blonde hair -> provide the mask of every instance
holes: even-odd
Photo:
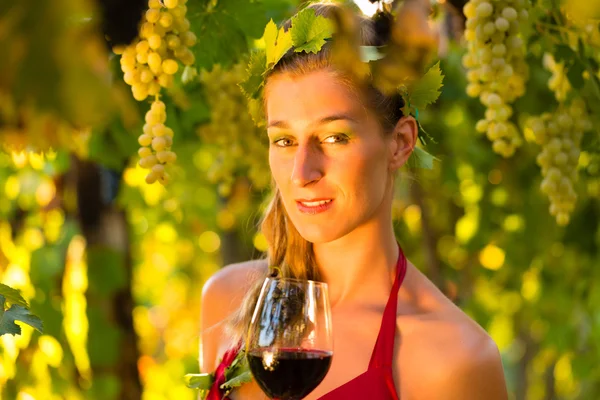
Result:
[[[278,276],[299,279],[320,280],[320,273],[315,261],[312,244],[301,236],[287,214],[279,190],[272,180],[273,193],[260,224],[260,229],[268,243],[266,259],[269,266],[277,266],[279,270]],[[341,71],[332,70],[341,81],[362,92],[366,105],[378,116],[384,133],[391,133],[395,125],[402,116],[400,109],[403,105],[401,95],[386,96],[369,84],[366,88]],[[267,97],[269,77],[283,73],[299,76],[323,69],[332,69],[330,44],[325,44],[319,53],[296,53],[292,50],[283,57],[269,74],[265,91],[265,98]],[[258,298],[263,280],[259,278],[256,283],[247,293],[240,308],[227,322],[227,331],[234,343],[245,339]],[[383,45],[382,40],[376,33],[371,19],[356,15],[362,45],[371,46]],[[314,9],[316,14],[331,18],[341,7],[333,3],[313,3],[307,7]],[[285,30],[290,27],[292,21],[288,20],[284,25]],[[265,277],[273,271],[265,272]]]

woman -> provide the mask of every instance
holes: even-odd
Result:
[[[269,242],[268,259],[251,261],[226,267],[210,278],[203,290],[202,307],[201,370],[218,372],[226,368],[247,328],[258,293],[257,287],[268,274],[268,265],[279,265],[283,276],[328,282],[333,316],[334,355],[331,367],[325,379],[306,399],[462,399],[507,399],[502,365],[497,347],[484,330],[445,297],[416,267],[406,260],[394,235],[391,210],[395,174],[407,161],[416,143],[418,130],[414,118],[401,115],[402,98],[386,97],[371,86],[359,83],[332,64],[330,50],[327,43],[317,54],[288,52],[267,76],[264,99],[270,145],[269,160],[275,187],[275,194],[263,219],[262,230]],[[228,395],[230,399],[266,399],[255,382],[238,387]],[[360,19],[362,45],[383,45],[369,19]],[[318,15],[330,15],[332,5],[313,5]]]

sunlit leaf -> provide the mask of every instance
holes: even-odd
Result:
[[[17,321],[22,322],[34,328],[40,332],[43,332],[43,323],[38,317],[34,315],[26,308],[16,304],[13,304],[8,310],[4,310],[4,298],[0,295],[0,335],[8,334],[17,335],[21,335],[21,327],[14,323]]]

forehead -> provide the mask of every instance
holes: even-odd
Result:
[[[343,82],[332,73],[326,70],[321,70],[298,76],[294,76],[284,73],[271,77],[266,90],[266,109],[268,121],[292,121],[309,123],[335,114],[351,114],[358,119],[365,111],[356,93],[347,83]]]

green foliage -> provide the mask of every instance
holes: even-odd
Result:
[[[9,303],[18,305],[22,307],[28,307],[27,303],[20,293],[21,292],[1,283],[0,284],[0,295],[4,300],[9,302]]]
[[[250,99],[258,97],[262,88],[264,85],[264,81],[265,65],[267,64],[266,53],[264,50],[256,50],[251,53],[246,71],[246,76],[244,81],[239,84],[244,94]]]
[[[415,146],[412,154],[409,159],[409,165],[413,168],[433,169],[434,161],[438,159],[427,152],[422,148],[418,146]]]
[[[318,53],[327,40],[333,35],[334,29],[334,24],[330,19],[320,16],[316,16],[314,9],[305,8],[294,16],[291,21],[292,25],[291,29],[292,43],[296,52]]]
[[[292,47],[292,38],[290,30],[285,31],[283,27],[278,29],[276,24],[271,19],[265,28],[264,35],[266,59],[266,68],[271,69]]]
[[[220,64],[224,66],[228,66],[236,62],[248,49],[248,41],[252,39],[258,39],[268,19],[262,2],[255,0],[220,0],[216,2],[203,0],[188,2],[188,18],[191,24],[191,29],[197,36],[199,45],[195,47],[194,51],[198,67],[210,70],[214,64]]]
[[[442,74],[439,61],[436,64],[429,68],[422,78],[418,79],[407,91],[407,99],[405,99],[410,108],[422,111],[429,105],[434,103],[439,97],[441,93],[442,84],[444,76]]]
[[[43,324],[41,320],[30,312],[29,307],[18,291],[0,283],[0,335],[8,334],[17,335],[21,335],[21,327],[14,323],[15,321],[19,321],[29,325],[40,332],[43,332]],[[8,309],[5,309],[5,303],[7,301],[13,303]]]
[[[185,380],[187,387],[193,389],[208,390],[212,387],[214,380],[214,375],[207,373],[201,374],[185,374]]]
[[[91,1],[43,0],[25,0],[16,2],[5,2],[6,7],[0,14],[0,24],[6,28],[0,38],[0,47],[5,50],[0,57],[0,92],[10,92],[18,106],[26,105],[40,111],[52,112],[65,120],[78,126],[102,125],[108,116],[116,111],[115,103],[108,76],[108,56],[97,30],[94,5]],[[30,132],[32,143],[48,143],[39,132]],[[68,23],[64,20],[66,16],[70,17]]]
[[[222,388],[233,389],[231,388],[237,387],[252,380],[252,376],[249,369],[249,366],[245,351],[242,350],[238,353],[233,361],[230,366],[226,368],[225,373],[225,383],[222,384]]]

